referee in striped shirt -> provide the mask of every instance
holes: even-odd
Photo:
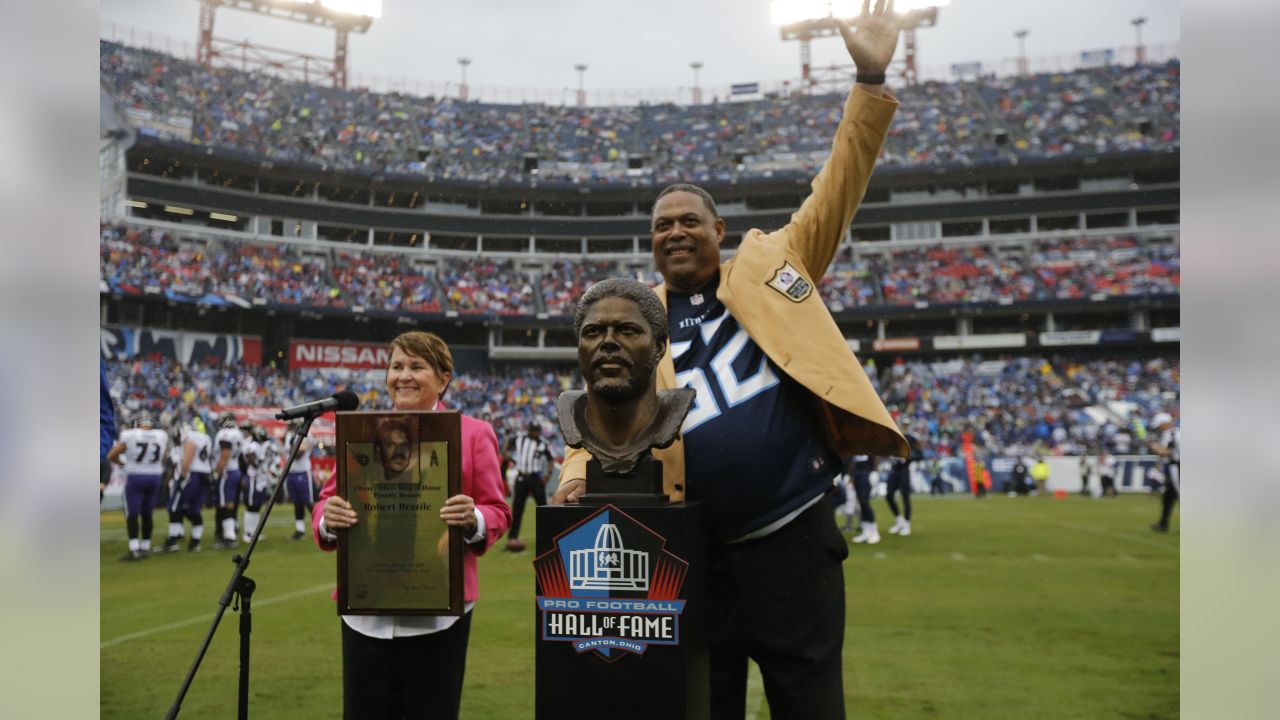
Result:
[[[547,445],[541,438],[541,425],[536,421],[529,424],[527,434],[513,439],[508,446],[508,452],[515,464],[517,474],[512,501],[513,517],[508,534],[508,541],[504,550],[511,552],[519,552],[525,550],[525,545],[518,537],[525,505],[528,497],[532,495],[537,506],[546,504],[546,485],[551,454]]]

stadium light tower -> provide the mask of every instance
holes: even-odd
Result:
[[[705,65],[700,61],[692,61],[690,66],[694,73],[694,80],[692,96],[692,101],[694,105],[700,105],[702,102],[702,95],[699,78],[699,71]]]
[[[779,27],[782,40],[799,40],[801,60],[801,93],[820,83],[813,78],[811,63],[811,42],[812,38],[839,35],[839,30],[832,18],[843,18],[850,26],[856,28],[862,4],[861,0],[774,0],[770,5],[770,22]],[[895,62],[896,75],[909,86],[917,84],[918,74],[916,59],[916,28],[936,25],[939,8],[949,5],[950,0],[899,0],[895,4],[895,11],[907,15],[907,22],[903,29],[901,61]],[[847,74],[834,64],[830,69],[833,77],[827,79],[832,82]]]
[[[1136,64],[1144,64],[1146,61],[1146,53],[1142,38],[1141,28],[1147,21],[1147,17],[1142,16],[1131,19],[1130,23],[1135,27],[1136,37],[1136,43],[1135,56]]]
[[[201,4],[196,60],[207,68],[216,64],[235,65],[244,70],[260,70],[275,71],[290,79],[310,82],[313,77],[328,76],[334,87],[347,88],[347,50],[348,36],[351,32],[366,33],[375,18],[381,17],[381,0],[199,0]],[[335,31],[335,50],[332,59],[254,44],[246,40],[238,42],[216,37],[212,34],[218,8],[226,8],[259,13],[266,16],[330,28]]]
[[[1019,29],[1014,34],[1019,42],[1019,53],[1017,66],[1019,76],[1025,76],[1029,74],[1029,65],[1025,50],[1025,38],[1029,35],[1029,30],[1025,29]]]
[[[468,100],[468,88],[466,80],[466,74],[467,68],[472,61],[469,57],[460,57],[457,61],[461,69],[461,80],[459,92],[459,98],[464,102]]]
[[[586,103],[585,99],[584,78],[585,71],[588,69],[588,64],[581,63],[573,65],[579,76],[579,81],[577,93],[577,105],[580,107],[584,107]]]

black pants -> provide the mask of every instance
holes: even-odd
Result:
[[[103,498],[105,487],[110,481],[112,473],[112,463],[103,458],[100,461],[100,503]]]
[[[521,473],[517,477],[513,491],[512,505],[513,515],[511,524],[508,533],[508,539],[518,539],[523,514],[527,498],[532,495],[536,505],[540,506],[546,504],[546,488],[541,475],[534,473]]]
[[[1117,493],[1114,477],[1104,475],[1100,477],[1101,491],[1103,496],[1115,496]]]
[[[447,630],[425,635],[387,639],[372,638],[356,632],[342,622],[343,681],[344,720],[396,720],[407,719],[454,720],[458,719],[472,613],[467,613]]]
[[[902,516],[909,522],[911,518],[911,494],[910,477],[908,473],[896,473],[891,473],[887,486],[886,501],[891,511],[896,516]],[[901,493],[904,512],[900,513],[894,497],[895,493]]]
[[[1173,508],[1179,498],[1180,483],[1179,464],[1170,464],[1165,467],[1166,478],[1163,486],[1162,499],[1162,512],[1159,524],[1162,528],[1168,529]]]
[[[848,546],[825,502],[818,502],[786,526],[761,539],[710,547],[707,615],[711,682],[711,718],[718,720],[742,720],[745,714],[748,657],[759,664],[772,719],[822,720],[844,718],[842,655],[845,621],[845,598],[842,562],[848,555]]]
[[[870,471],[856,470],[853,474],[853,486],[859,510],[860,522],[875,523],[875,516],[871,504],[871,494]]]

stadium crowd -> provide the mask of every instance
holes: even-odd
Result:
[[[518,268],[513,260],[438,258],[433,262],[408,253],[353,251],[320,247],[303,252],[291,244],[257,244],[227,240],[178,239],[160,230],[108,224],[101,229],[101,277],[108,292],[135,296],[151,290],[177,300],[218,304],[260,298],[271,304],[400,312],[502,315],[572,315],[574,301],[594,281],[616,275],[637,275],[636,268],[613,261],[555,259],[538,269]],[[844,249],[819,284],[821,294],[835,312],[875,305],[947,304],[1054,298],[1080,300],[1101,292],[1111,296],[1179,293],[1180,280],[1178,245],[1122,236],[1041,240],[1028,247],[1026,256],[1001,254],[980,246],[938,246],[893,251]],[[645,281],[657,281],[642,271]]]
[[[1180,389],[1180,366],[1176,358],[1100,359],[1031,356],[997,360],[957,359],[944,362],[902,361],[886,364],[866,363],[869,375],[904,428],[924,439],[929,456],[959,456],[962,435],[969,431],[990,454],[1059,455],[1099,452],[1121,428],[1142,439],[1142,419],[1177,405]],[[211,412],[208,408],[226,406],[289,407],[349,388],[360,396],[362,409],[390,409],[382,372],[306,369],[287,372],[268,366],[183,365],[158,357],[108,362],[109,388],[125,425],[140,411],[148,410],[162,427]],[[568,366],[513,366],[481,372],[457,372],[446,401],[466,414],[491,421],[503,439],[523,432],[530,422],[539,422],[557,456],[565,448],[554,419],[554,402],[561,392],[581,385],[580,377]]]
[[[1078,153],[1096,154],[1178,147],[1180,142],[1180,64],[1176,61],[1165,64],[1125,67],[1105,66],[1072,73],[1041,74],[1023,78],[992,79],[979,85],[981,95],[994,111],[994,119],[1011,137],[1014,150],[1019,157],[1053,157]]]
[[[895,251],[887,258],[877,259],[875,275],[879,275],[883,299],[886,304],[910,304],[921,300],[939,304],[974,302],[992,302],[1002,299],[1023,300],[1040,296],[1038,283],[1017,258],[1000,257],[980,246],[942,247]]]
[[[177,134],[173,139],[263,159],[313,164],[348,172],[410,174],[441,180],[523,183],[535,177],[524,169],[527,154],[539,157],[538,181],[576,184],[700,182],[768,177],[781,173],[808,176],[823,162],[844,98],[834,94],[782,96],[690,106],[663,104],[634,106],[566,107],[532,103],[507,105],[324,87],[226,68],[209,69],[190,61],[103,40],[100,44],[100,84],[143,133]],[[971,82],[928,82],[900,91],[902,103],[878,166],[962,166],[1089,153],[1179,148],[1180,64],[1176,60],[1157,65],[1105,66],[1064,73]]]
[[[450,258],[444,261],[438,280],[448,289],[446,295],[453,309],[462,314],[534,315],[537,311],[537,300],[533,282],[516,270],[512,260],[491,260],[482,258],[463,260]]]
[[[1031,260],[1037,274],[1053,297],[1073,299],[1099,294],[1111,296],[1161,294],[1171,294],[1180,292],[1180,255],[1177,247],[1166,244],[1141,245],[1133,237],[1115,237],[1102,242],[1086,242],[1077,238],[1037,242]]]
[[[898,420],[910,432],[918,433],[936,455],[959,455],[964,432],[972,433],[977,444],[991,454],[1028,455],[1070,455],[1111,450],[1110,439],[1123,428],[1141,439],[1145,432],[1142,419],[1177,405],[1180,391],[1180,364],[1174,358],[1084,360],[1027,356],[995,361],[963,360],[935,363],[901,361],[870,373],[888,407],[899,413]]]

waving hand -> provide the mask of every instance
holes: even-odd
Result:
[[[860,74],[876,75],[885,72],[893,58],[901,30],[906,23],[907,16],[894,12],[894,0],[877,0],[873,10],[870,0],[864,0],[861,14],[858,18],[856,32],[843,19],[833,18],[845,42],[846,47]]]

